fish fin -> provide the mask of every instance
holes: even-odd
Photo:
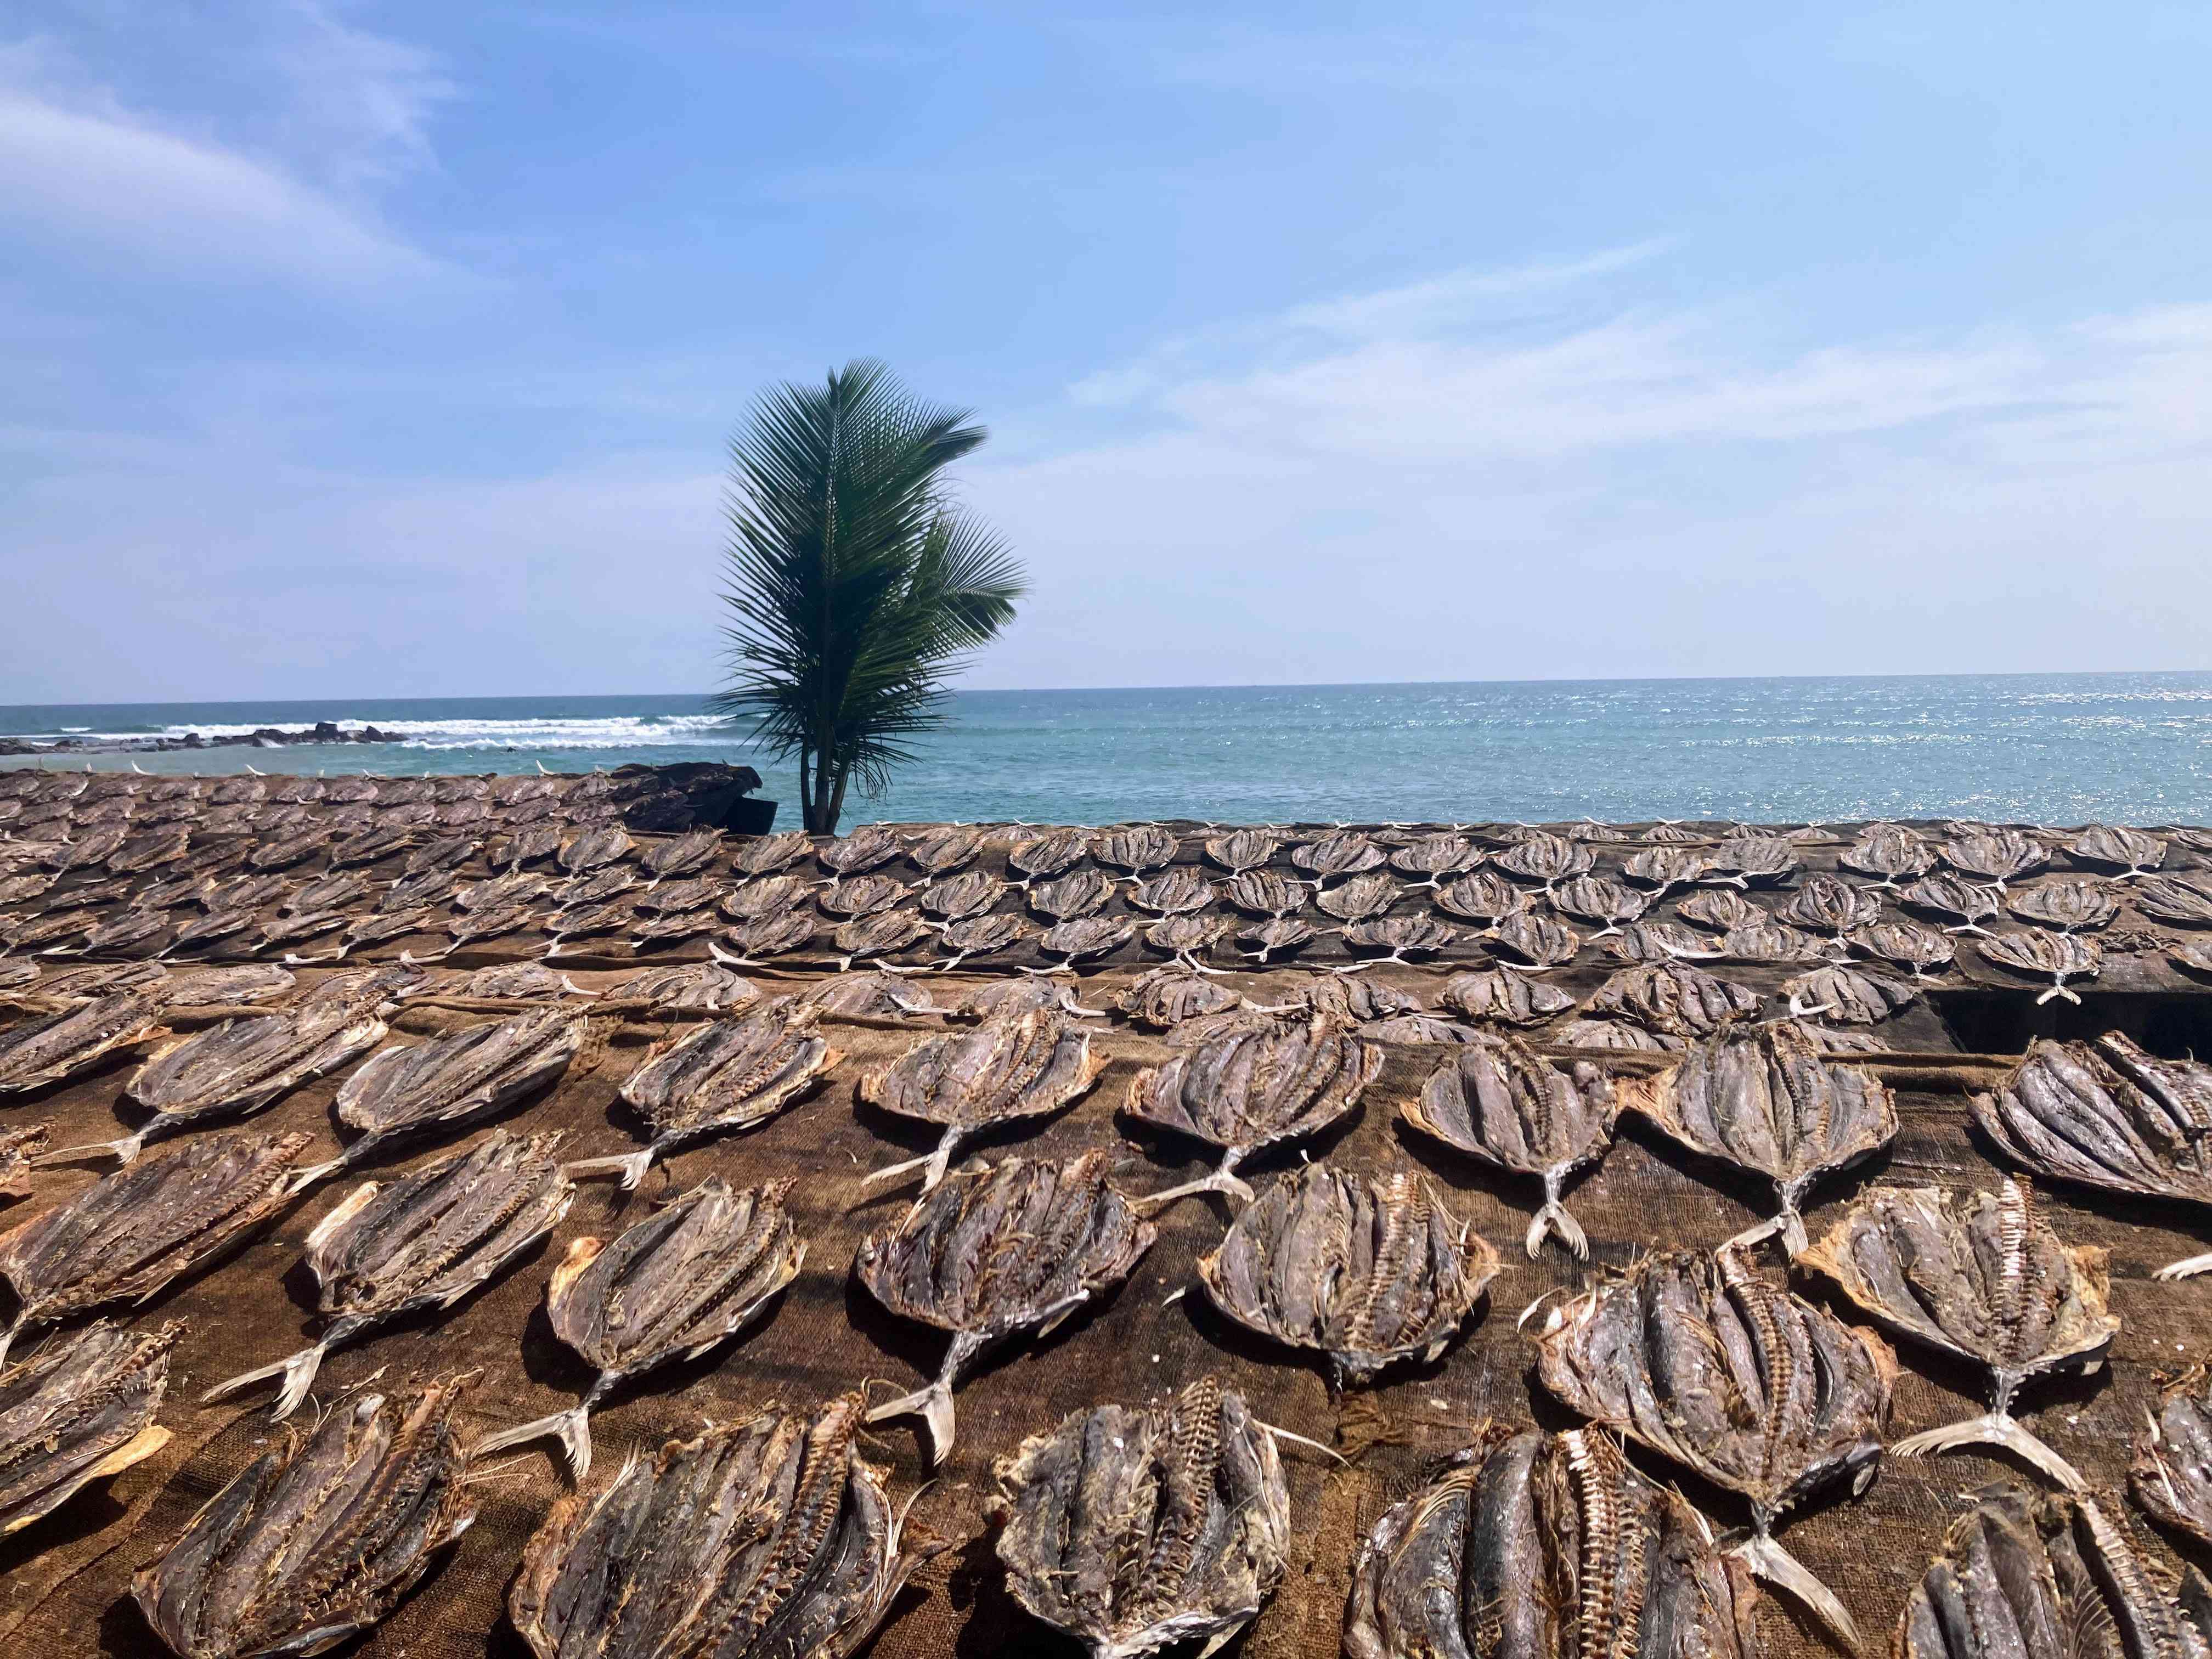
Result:
[[[580,1483],[587,1476],[592,1458],[587,1404],[580,1403],[565,1410],[520,1424],[483,1438],[470,1449],[469,1459],[472,1462],[505,1449],[550,1435],[559,1438],[567,1457],[572,1479]]]
[[[41,1168],[93,1160],[105,1157],[114,1157],[125,1167],[135,1162],[144,1143],[147,1131],[142,1130],[132,1134],[110,1141],[76,1146],[46,1153],[30,1160],[31,1168]]]
[[[648,1146],[633,1154],[605,1157],[572,1162],[563,1166],[563,1174],[568,1177],[611,1171],[620,1171],[622,1190],[634,1190],[647,1173],[655,1156],[655,1148]]]
[[[925,1388],[896,1398],[868,1410],[865,1421],[872,1423],[913,1413],[923,1418],[932,1466],[941,1464],[954,1441],[955,1417],[951,1382],[941,1376]]]
[[[230,1396],[258,1382],[280,1376],[283,1380],[272,1413],[272,1420],[283,1420],[304,1401],[327,1350],[322,1341],[284,1358],[235,1376],[209,1389],[200,1396],[203,1406]]]
[[[939,1148],[927,1154],[876,1170],[862,1178],[863,1192],[882,1182],[891,1181],[927,1166],[935,1166],[925,1179],[924,1192],[934,1187],[941,1178],[947,1148],[941,1145]]]
[[[2157,1279],[2169,1281],[2197,1275],[2212,1270],[2212,1252],[2176,1261],[2158,1269],[2154,1275]]]
[[[1219,1192],[1249,1204],[1255,1195],[1249,1184],[1226,1169],[1218,1169],[1201,1179],[1136,1198],[1132,1205],[1139,1215],[1152,1215],[1185,1196],[1210,1192]]]
[[[1990,1413],[1907,1437],[1889,1448],[1896,1455],[1917,1457],[1971,1444],[1996,1445],[2010,1451],[2062,1486],[2075,1492],[2088,1490],[2083,1478],[2066,1460],[2007,1413]]]
[[[1778,1586],[1809,1608],[1849,1652],[1861,1652],[1863,1641],[1853,1620],[1838,1599],[1801,1563],[1765,1534],[1753,1534],[1728,1551],[1743,1560],[1754,1575]]]
[[[295,1196],[323,1180],[343,1171],[348,1165],[348,1158],[342,1157],[296,1170],[285,1178],[284,1195],[288,1198]]]
[[[12,1343],[21,1327],[19,1315],[18,1320],[0,1329],[0,1365],[3,1365]]]
[[[155,1424],[149,1424],[130,1440],[109,1454],[89,1471],[89,1478],[100,1478],[118,1473],[157,1453],[173,1438],[171,1431]]]

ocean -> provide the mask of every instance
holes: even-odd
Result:
[[[1221,822],[1733,818],[1773,822],[1950,815],[2064,824],[2095,820],[2148,823],[2212,821],[2212,672],[1401,684],[956,693],[951,727],[927,740],[882,799],[848,799],[848,820],[1015,820],[1087,823],[1174,817]],[[406,733],[406,743],[94,757],[94,766],[164,773],[270,770],[410,774],[609,769],[631,762],[722,761],[755,765],[783,808],[778,825],[796,824],[796,769],[769,761],[744,733],[708,714],[702,696],[0,707],[0,736],[127,737],[369,723]]]

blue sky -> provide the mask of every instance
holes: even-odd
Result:
[[[109,0],[0,13],[0,541],[13,598],[0,611],[0,702],[631,692],[705,689],[715,680],[720,447],[756,388],[865,353],[885,356],[922,392],[978,407],[995,434],[963,483],[1029,562],[1034,592],[1020,623],[971,672],[975,686],[2212,667],[2212,12],[2194,5],[1395,5],[1354,28],[1344,7],[201,5]]]

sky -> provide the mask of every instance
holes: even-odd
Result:
[[[925,397],[974,407],[994,434],[960,483],[1027,562],[1030,597],[963,683],[994,687],[2212,668],[2212,10],[2199,4],[1326,4],[556,5],[18,2],[0,24],[0,702],[678,692],[719,682],[724,446],[760,387],[878,355]]]

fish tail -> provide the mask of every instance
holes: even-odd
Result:
[[[1249,1204],[1255,1197],[1252,1188],[1225,1167],[1214,1170],[1204,1177],[1136,1199],[1133,1206],[1140,1215],[1153,1214],[1183,1197],[1210,1192],[1220,1192]]]
[[[349,1159],[343,1155],[338,1158],[297,1170],[285,1179],[284,1197],[295,1197],[320,1182],[341,1172],[348,1166]]]
[[[605,1157],[573,1162],[564,1166],[563,1174],[571,1177],[611,1171],[620,1171],[620,1186],[623,1190],[635,1190],[647,1172],[655,1156],[655,1148],[648,1146],[632,1154]]]
[[[1895,1443],[1890,1449],[1901,1456],[1922,1456],[1970,1444],[1995,1445],[2010,1451],[2061,1486],[2071,1491],[2087,1491],[2086,1481],[2066,1460],[2003,1411],[1996,1411],[1917,1434]]]
[[[1778,1586],[1806,1606],[1837,1637],[1848,1651],[1856,1653],[1862,1650],[1862,1638],[1848,1612],[1834,1595],[1802,1564],[1763,1532],[1755,1532],[1728,1552],[1741,1559],[1755,1576]]]
[[[563,1447],[573,1480],[580,1482],[588,1474],[593,1449],[589,1426],[589,1405],[586,1402],[494,1433],[477,1443],[469,1452],[471,1463],[509,1447],[522,1444],[550,1435],[557,1437]]]
[[[903,1415],[918,1415],[922,1417],[932,1466],[941,1464],[951,1446],[955,1434],[955,1413],[951,1376],[941,1376],[923,1389],[895,1398],[869,1410],[865,1421],[872,1423]]]
[[[1556,1232],[1565,1248],[1578,1261],[1588,1259],[1589,1248],[1586,1234],[1572,1216],[1556,1198],[1548,1198],[1530,1223],[1525,1243],[1528,1256],[1536,1258],[1547,1232]]]
[[[865,1191],[880,1183],[893,1181],[924,1166],[938,1166],[945,1149],[941,1145],[939,1149],[927,1154],[876,1170],[863,1177],[861,1184]],[[942,1176],[942,1166],[933,1168],[925,1181],[924,1191],[934,1187]]]
[[[3,1328],[0,1328],[0,1364],[4,1364],[10,1347],[23,1322],[20,1316]]]
[[[282,1382],[271,1412],[272,1420],[282,1420],[291,1414],[305,1399],[327,1351],[327,1341],[320,1341],[285,1358],[240,1374],[212,1387],[203,1394],[200,1403],[204,1405],[230,1396],[258,1382],[281,1376]]]
[[[127,1166],[135,1162],[146,1139],[146,1132],[143,1130],[114,1140],[76,1146],[46,1153],[30,1160],[32,1168],[42,1168],[110,1157],[115,1158],[121,1165]]]
[[[2154,1277],[2160,1280],[2169,1281],[2193,1276],[2212,1270],[2212,1252],[2179,1260],[2157,1269]]]

